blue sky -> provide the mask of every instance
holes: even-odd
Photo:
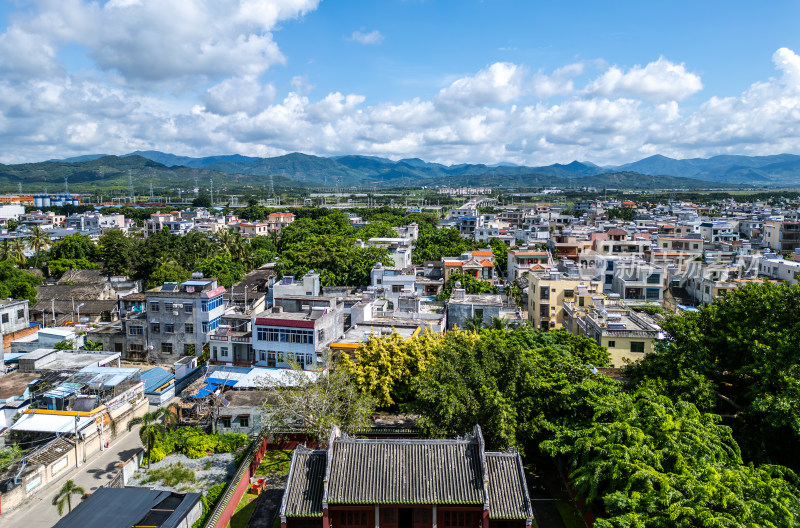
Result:
[[[124,154],[142,148],[195,156],[228,153],[268,156],[298,151],[322,155],[357,153],[397,158],[416,157],[447,163],[508,161],[535,165],[579,159],[605,164],[624,163],[657,153],[679,158],[723,154],[800,152],[800,2],[676,1],[565,2],[442,0],[113,0],[99,3],[82,0],[12,0],[0,4],[0,146],[0,163],[32,161],[90,153]]]

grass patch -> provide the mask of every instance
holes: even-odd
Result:
[[[272,450],[266,452],[263,457],[255,474],[261,476],[288,474],[291,462],[292,455],[292,451],[284,450]]]
[[[142,480],[142,484],[161,482],[166,486],[173,488],[183,483],[191,483],[195,482],[195,476],[193,471],[180,463],[175,464],[171,464],[165,467],[149,471],[147,477]]]
[[[228,525],[229,528],[246,528],[255,509],[257,496],[245,493],[237,506],[236,510],[232,516]]]

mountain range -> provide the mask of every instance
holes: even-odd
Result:
[[[36,185],[61,184],[66,177],[74,190],[107,189],[112,191],[127,189],[129,177],[137,188],[151,184],[161,188],[181,183],[190,188],[193,179],[200,180],[204,188],[212,178],[216,188],[260,187],[272,183],[277,187],[400,187],[486,185],[497,187],[531,188],[542,187],[579,188],[583,187],[637,189],[689,189],[739,187],[800,187],[800,156],[789,154],[766,156],[720,156],[679,160],[657,155],[619,166],[601,166],[587,161],[543,166],[524,166],[507,163],[447,165],[411,158],[396,161],[379,157],[355,155],[324,157],[295,153],[269,158],[226,155],[193,158],[155,151],[138,151],[123,156],[89,155],[45,162],[14,165],[0,165],[0,187]]]

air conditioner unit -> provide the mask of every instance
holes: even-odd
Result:
[[[180,313],[180,311],[176,309],[177,310],[173,310],[173,316],[178,316]]]

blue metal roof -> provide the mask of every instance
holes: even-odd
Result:
[[[140,376],[145,385],[145,393],[151,393],[163,385],[174,379],[174,374],[160,367],[155,367],[146,371],[142,372]]]

